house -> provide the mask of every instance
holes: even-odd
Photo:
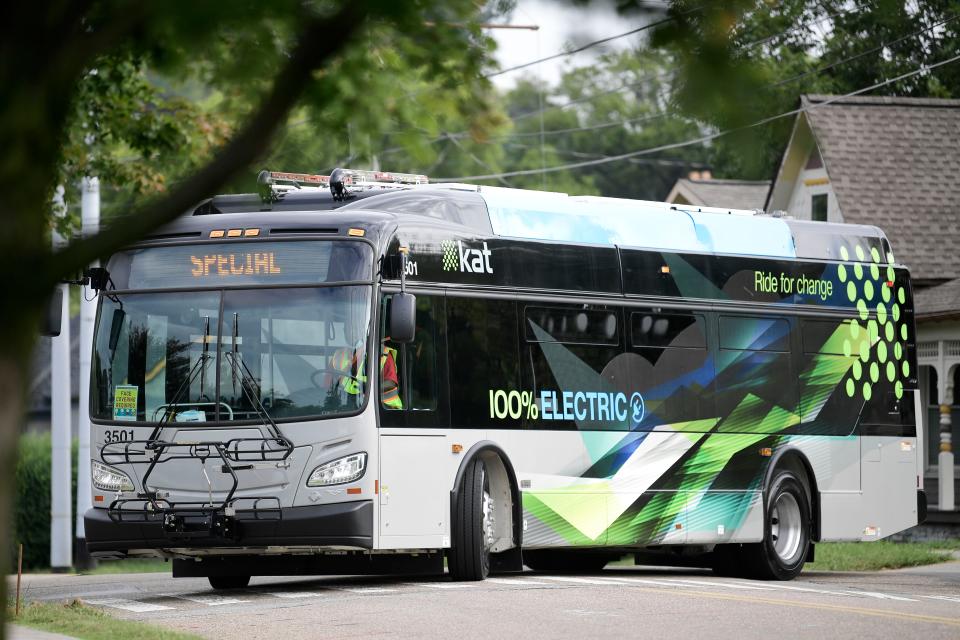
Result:
[[[931,508],[938,507],[938,456],[942,442],[960,442],[960,250],[960,120],[960,100],[862,96],[837,99],[833,96],[810,95],[801,97],[802,110],[796,118],[793,130],[763,207],[767,212],[781,210],[796,218],[873,225],[885,230],[898,261],[910,267],[913,283],[920,387],[927,409],[921,416],[926,446],[925,486]],[[939,403],[944,402],[950,419],[941,437]],[[954,469],[953,479],[960,477],[960,469]]]
[[[758,181],[714,179],[709,171],[693,171],[688,177],[677,180],[666,200],[668,202],[688,205],[738,209],[763,209],[770,186],[770,181]]]

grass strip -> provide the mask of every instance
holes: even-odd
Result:
[[[8,608],[8,622],[49,632],[62,634],[85,640],[109,640],[120,638],[127,640],[197,640],[198,636],[170,630],[139,622],[115,618],[94,607],[88,606],[76,600],[69,603],[30,603],[23,607],[19,616],[15,616],[13,607]]]
[[[99,560],[95,569],[78,571],[82,575],[117,574],[124,573],[171,572],[171,563],[167,562],[162,559],[150,558],[145,558],[139,559],[135,558],[133,559],[107,560]]]
[[[951,560],[952,556],[949,550],[957,548],[956,541],[930,542],[917,543],[884,541],[872,542],[838,542],[817,544],[815,554],[816,562],[807,564],[804,570],[825,571],[870,571],[927,565]]]

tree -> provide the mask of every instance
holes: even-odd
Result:
[[[653,45],[673,53],[680,65],[681,77],[671,101],[685,113],[718,130],[734,130],[796,108],[799,96],[805,93],[850,93],[946,59],[960,47],[960,19],[951,0],[916,2],[909,0],[878,0],[856,4],[843,0],[786,0],[774,3],[757,0],[728,0],[708,3],[674,0],[669,11],[674,20],[661,26],[654,35]],[[767,180],[772,174],[792,130],[793,119],[781,118],[757,127],[746,128],[715,140],[714,164],[719,175]],[[883,95],[954,97],[960,95],[960,64],[946,65],[883,87]]]
[[[0,412],[0,518],[9,516],[13,465],[25,391],[25,370],[46,298],[56,283],[95,259],[106,256],[181,214],[267,152],[273,134],[297,104],[314,123],[322,123],[330,140],[343,140],[350,121],[375,132],[398,115],[412,112],[411,99],[398,85],[395,69],[444,89],[444,108],[473,115],[485,112],[486,86],[480,79],[489,44],[474,23],[476,8],[470,0],[391,2],[384,0],[351,1],[241,0],[229,5],[172,0],[162,3],[127,3],[114,0],[62,0],[10,6],[0,34],[0,133],[5,148],[0,164],[0,213],[5,224],[0,245],[0,264],[8,277],[0,323],[0,389],[5,397]],[[147,194],[94,237],[79,239],[55,254],[49,247],[50,199],[56,185],[67,176],[93,171],[121,176],[129,169],[116,154],[130,152],[138,175],[148,175],[164,154],[180,154],[184,140],[199,145],[159,183],[147,183],[136,193]],[[205,111],[177,101],[174,93],[152,92],[143,82],[147,71],[164,77],[191,78],[220,97],[216,110],[234,115],[232,127],[212,125],[205,140],[186,133],[190,127],[203,126]],[[0,549],[9,549],[9,530],[0,532]]]

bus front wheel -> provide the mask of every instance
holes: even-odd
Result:
[[[811,511],[806,484],[803,477],[790,470],[782,469],[775,474],[769,490],[765,507],[765,534],[762,542],[743,546],[744,558],[753,577],[766,580],[791,580],[801,573],[806,560],[811,538]]]
[[[457,495],[456,511],[453,515],[453,537],[448,557],[448,570],[453,580],[466,581],[484,580],[489,573],[490,563],[490,551],[494,541],[494,507],[491,496],[489,480],[485,464],[478,456],[469,462]]]

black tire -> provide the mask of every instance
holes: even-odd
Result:
[[[209,576],[208,579],[212,588],[217,590],[234,589],[241,589],[247,587],[251,578],[250,576]]]
[[[809,550],[811,535],[811,510],[805,478],[792,471],[784,469],[776,471],[767,493],[764,512],[764,540],[759,543],[741,545],[740,553],[743,557],[743,567],[750,577],[765,580],[791,580],[801,573]]]
[[[609,554],[578,551],[551,550],[530,550],[523,553],[524,564],[536,571],[551,572],[582,573],[589,573],[601,571],[612,558]]]
[[[479,458],[475,458],[468,463],[458,492],[456,511],[453,515],[451,548],[448,554],[448,570],[452,579],[458,581],[476,581],[485,579],[490,571],[490,558],[489,547],[485,542],[483,503],[485,491],[489,494],[489,483],[484,463]]]

